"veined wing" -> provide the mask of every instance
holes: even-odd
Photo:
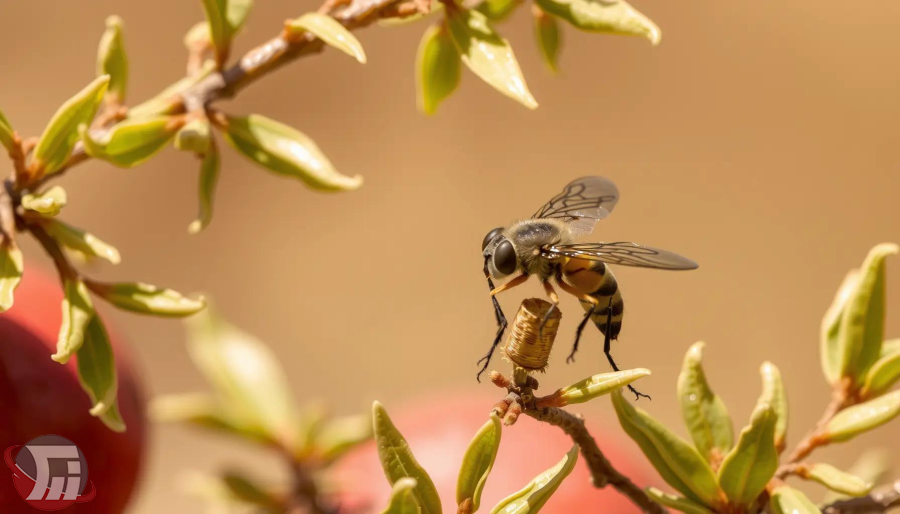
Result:
[[[547,218],[562,219],[573,224],[572,230],[578,235],[586,234],[591,232],[595,223],[609,215],[619,199],[619,193],[614,183],[606,178],[593,176],[580,178],[571,182],[558,194],[551,199],[534,214],[531,218]]]
[[[698,268],[698,264],[691,260],[669,251],[646,246],[642,246],[631,242],[613,242],[609,243],[581,243],[544,247],[542,251],[544,257],[552,259],[562,256],[598,261],[611,264],[668,270],[689,270]]]

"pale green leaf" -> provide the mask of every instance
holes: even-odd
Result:
[[[643,368],[599,374],[592,376],[559,390],[553,395],[558,401],[557,405],[562,406],[573,404],[583,403],[604,395],[632,383],[641,378],[651,374],[650,370]]]
[[[885,307],[885,258],[900,251],[896,244],[886,243],[876,246],[870,251],[860,270],[859,282],[848,302],[841,319],[840,330],[840,347],[842,351],[842,376],[851,377],[859,384],[864,382],[866,373],[880,356],[883,342]]]
[[[870,398],[883,394],[892,388],[900,379],[900,351],[885,351],[894,347],[900,340],[885,342],[885,347],[879,360],[875,362],[867,374],[865,384],[861,393],[862,398]]]
[[[424,34],[418,48],[416,72],[418,105],[420,110],[426,114],[434,114],[439,104],[449,97],[457,88],[460,82],[462,65],[459,54],[451,38],[446,25],[442,22],[429,27]]]
[[[97,76],[108,75],[110,79],[108,89],[107,102],[119,103],[125,101],[129,72],[129,63],[123,40],[123,23],[121,18],[117,16],[109,16],[106,20],[106,30],[101,38],[98,50],[97,65]]]
[[[115,432],[121,433],[126,431],[126,426],[123,418],[119,410],[117,403],[114,403],[108,410],[99,416],[99,419],[111,430]]]
[[[653,500],[667,507],[689,514],[714,514],[713,511],[702,505],[686,498],[666,493],[654,487],[648,487],[646,492]]]
[[[543,59],[545,63],[552,72],[556,73],[558,70],[558,57],[561,45],[561,35],[558,22],[554,16],[548,14],[536,6],[532,10],[533,14],[536,40]]]
[[[86,153],[92,157],[107,161],[119,167],[128,168],[143,164],[165,148],[183,125],[184,121],[181,117],[159,115],[142,118],[129,118],[102,132],[98,140],[84,127],[80,128],[81,137]]]
[[[414,490],[414,495],[421,508],[422,514],[440,514],[442,511],[440,499],[432,479],[415,458],[406,440],[394,425],[383,405],[376,401],[373,405],[373,420],[374,432],[381,464],[388,482],[393,486],[401,479],[407,477],[415,479],[417,483]]]
[[[863,496],[867,494],[872,490],[873,484],[868,483],[861,478],[840,470],[830,465],[819,463],[818,464],[802,465],[796,474],[805,479],[812,480],[821,484],[833,491],[846,495],[856,497]]]
[[[734,438],[732,421],[723,400],[713,392],[707,381],[702,365],[702,358],[706,343],[698,342],[691,346],[684,359],[681,373],[678,380],[677,391],[683,418],[696,447],[708,462],[720,462],[722,458],[732,447]]]
[[[14,300],[14,292],[21,280],[23,273],[23,256],[21,251],[16,244],[8,240],[4,237],[0,244],[0,312],[4,312],[8,310],[13,306]]]
[[[82,125],[89,125],[93,119],[100,104],[107,90],[110,78],[107,74],[97,78],[82,90],[63,104],[54,115],[44,130],[34,150],[31,164],[31,168],[39,171],[38,175],[52,174],[61,168],[67,160],[79,138],[78,128]]]
[[[296,449],[298,445],[299,414],[282,366],[270,349],[254,337],[218,318],[207,309],[188,319],[190,356],[220,396],[222,404],[232,417],[262,433],[289,449]]]
[[[88,281],[87,286],[97,295],[120,309],[142,314],[147,314],[166,317],[182,317],[189,316],[198,312],[206,306],[205,299],[201,296],[196,299],[186,297],[176,291],[139,282],[133,283],[104,283]]]
[[[493,21],[502,21],[509,17],[514,12],[515,8],[523,4],[522,0],[482,0],[473,8],[477,11],[483,14],[489,19]]]
[[[778,466],[778,453],[775,447],[775,428],[777,421],[777,416],[770,405],[766,403],[760,403],[753,412],[750,425],[743,429],[734,448],[725,457],[719,470],[718,480],[721,487],[733,504],[747,506],[753,503],[765,488],[769,480],[773,477]]]
[[[770,499],[769,504],[772,514],[821,514],[820,509],[801,492],[786,485],[780,485],[773,490]]]
[[[647,458],[667,483],[693,501],[712,507],[720,503],[723,495],[718,485],[716,477],[706,460],[698,452],[695,448],[671,432],[658,421],[642,410],[635,407],[622,396],[620,389],[610,395],[620,423],[625,431],[639,446]]]
[[[65,278],[64,283],[64,298],[62,304],[62,319],[57,346],[57,352],[50,357],[55,361],[64,364],[81,348],[85,340],[85,334],[91,319],[95,316],[92,302],[84,283],[76,278]]]
[[[92,401],[91,415],[99,417],[108,412],[116,402],[118,386],[114,354],[105,328],[99,316],[93,315],[84,332],[84,341],[77,353],[77,365],[79,380],[83,388],[88,394]]]
[[[592,32],[646,37],[653,45],[658,45],[661,40],[661,31],[655,23],[623,0],[536,0],[537,5],[550,14],[560,17],[579,29]]]
[[[447,22],[451,36],[466,66],[483,80],[503,94],[519,102],[530,109],[535,109],[538,105],[528,88],[509,42],[496,32],[483,13],[458,7],[447,13]]]
[[[207,77],[215,70],[215,63],[208,61],[197,74],[183,78],[175,83],[170,85],[154,97],[136,106],[132,107],[128,110],[128,119],[151,117],[155,115],[176,114],[180,112],[183,108],[183,103],[181,94]]]
[[[363,47],[356,37],[340,23],[330,16],[314,12],[310,12],[292,20],[286,21],[286,29],[290,35],[299,35],[305,31],[313,34],[330,46],[339,50],[354,58],[359,62],[364,64],[367,60]]]
[[[42,216],[51,217],[58,215],[60,211],[67,203],[67,192],[60,186],[55,186],[41,193],[30,193],[22,196],[21,200],[21,204],[24,209],[38,213]]]
[[[324,191],[340,191],[357,189],[362,183],[362,177],[357,176],[350,177],[340,174],[312,140],[302,133],[293,128],[259,115],[251,115],[246,117],[228,117],[224,128],[226,138],[235,149],[256,163],[280,175],[300,179],[313,189]]]
[[[99,239],[93,235],[82,230],[68,225],[56,219],[47,219],[43,221],[43,227],[50,236],[62,246],[90,257],[95,257],[102,258],[113,264],[118,264],[121,259],[118,250],[112,246]]]
[[[416,12],[415,13],[401,18],[395,17],[385,18],[379,19],[377,23],[381,26],[386,27],[395,27],[409,25],[432,16],[436,13],[444,11],[444,4],[438,0],[431,0],[431,8],[428,13]]]
[[[220,59],[227,56],[233,38],[242,28],[245,23],[253,4],[253,0],[202,0],[203,5],[209,27],[210,37],[217,50]]]
[[[420,514],[421,508],[416,497],[416,491],[417,481],[413,478],[406,477],[398,480],[394,483],[388,506],[383,510],[381,514]]]
[[[195,24],[185,33],[183,40],[185,47],[190,51],[200,44],[204,44],[212,43],[209,24],[206,20]]]
[[[472,501],[472,512],[477,511],[480,505],[481,495],[495,460],[500,445],[502,430],[502,425],[498,416],[493,412],[489,421],[478,431],[464,454],[462,464],[458,476],[456,495],[457,505],[468,499]]]
[[[209,150],[202,159],[200,168],[198,190],[198,194],[199,212],[197,218],[188,226],[188,232],[192,234],[198,233],[207,227],[212,220],[215,189],[217,184],[220,170],[220,159],[218,147],[212,139]]]
[[[858,477],[867,483],[878,485],[890,474],[890,460],[888,456],[889,450],[882,448],[870,448],[863,451],[861,456],[855,461],[848,471],[850,474]],[[837,493],[830,491],[826,496],[822,503],[829,504],[842,499],[848,499],[847,495]]]
[[[789,418],[789,412],[786,394],[780,372],[776,366],[769,362],[764,362],[760,369],[763,386],[763,391],[759,403],[766,403],[770,405],[774,412],[777,419],[775,427],[775,445],[779,452],[783,451],[786,445],[786,436]]]
[[[6,148],[8,152],[12,152],[14,147],[15,137],[15,132],[2,110],[0,110],[0,143]]]
[[[280,500],[276,496],[269,492],[260,484],[246,474],[232,470],[222,473],[222,480],[234,498],[242,502],[264,507],[276,507],[280,504]]]
[[[574,468],[578,458],[579,446],[575,444],[558,464],[537,476],[521,490],[502,500],[491,510],[491,514],[535,514],[539,512]]]
[[[844,353],[841,347],[841,322],[845,308],[859,283],[860,275],[858,270],[851,270],[845,277],[840,285],[832,303],[822,320],[820,332],[820,355],[823,372],[829,384],[835,384],[841,380]]]
[[[900,389],[882,396],[857,405],[849,407],[841,411],[827,423],[823,432],[823,437],[829,442],[840,442],[849,440],[861,434],[887,423],[900,414]]]
[[[209,120],[203,118],[194,119],[187,123],[176,133],[174,144],[177,149],[195,153],[202,155],[209,153],[212,142]]]
[[[150,405],[150,416],[154,421],[162,423],[180,423],[237,436],[243,439],[271,444],[272,442],[268,434],[257,427],[251,425],[229,412],[219,399],[212,395],[204,393],[187,393],[189,394],[168,395],[156,398]]]
[[[372,420],[369,415],[360,415],[340,418],[325,422],[316,432],[314,442],[317,452],[325,461],[330,462],[339,458],[357,446],[373,438],[373,429]]]

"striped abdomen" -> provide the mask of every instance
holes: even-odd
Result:
[[[591,319],[605,336],[606,334],[609,309],[612,309],[612,314],[609,335],[611,339],[616,339],[621,329],[624,309],[624,303],[615,278],[612,272],[603,262],[572,258],[561,267],[564,280],[588,296],[594,298],[598,301],[597,306],[585,300],[580,301],[586,313],[594,308]]]

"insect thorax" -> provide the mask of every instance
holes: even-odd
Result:
[[[564,221],[551,219],[526,219],[513,224],[507,231],[507,238],[513,242],[521,266],[527,273],[546,278],[555,274],[558,265],[541,256],[541,247],[560,244],[565,244],[571,242],[572,238]]]

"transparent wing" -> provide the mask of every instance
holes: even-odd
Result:
[[[698,268],[698,264],[689,259],[668,251],[627,242],[613,242],[609,243],[579,243],[546,247],[542,248],[543,256],[550,259],[562,256],[598,261],[611,264],[670,270],[688,270]]]
[[[554,218],[576,223],[573,228],[580,234],[590,233],[595,222],[608,216],[616,204],[619,198],[619,193],[614,183],[607,178],[595,177],[582,177],[571,182],[559,193],[537,211],[531,218]]]

